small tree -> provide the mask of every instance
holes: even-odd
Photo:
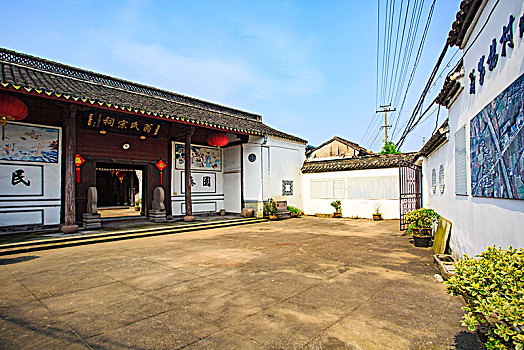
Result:
[[[400,154],[401,152],[397,150],[396,146],[393,142],[389,141],[385,143],[380,153],[381,154]]]

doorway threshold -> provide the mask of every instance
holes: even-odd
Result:
[[[111,207],[104,207],[98,208],[98,213],[100,213],[102,218],[103,219],[108,218],[131,217],[137,217],[141,216],[141,212],[134,209],[134,207],[130,206],[113,206]]]

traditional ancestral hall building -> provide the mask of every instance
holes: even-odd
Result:
[[[132,213],[146,217],[152,213],[177,216],[190,216],[194,213],[217,212],[224,208],[226,212],[239,213],[244,206],[261,210],[263,200],[269,197],[286,200],[291,205],[300,206],[300,168],[304,160],[306,141],[264,125],[261,116],[174,93],[73,67],[5,49],[0,49],[0,90],[2,133],[0,145],[0,227],[22,227],[32,225],[73,225],[81,222],[95,201],[106,215]],[[163,203],[157,208],[153,208],[153,198],[156,191],[156,203]],[[93,186],[98,196],[93,196]]]
[[[424,205],[433,208],[452,222],[451,248],[456,255],[477,254],[490,245],[524,247],[524,3],[520,0],[464,0],[448,38],[448,45],[459,47],[462,58],[449,74],[437,99],[438,104],[448,109],[448,118],[423,147],[417,160],[423,169]]]

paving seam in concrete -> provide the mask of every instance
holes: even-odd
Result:
[[[85,341],[68,323],[64,321],[53,311],[46,306],[29,288],[21,281],[10,271],[8,271],[14,279],[22,285],[38,302],[39,303],[46,309],[60,322],[61,322],[66,325],[70,332],[74,334],[87,348],[93,350],[93,348],[87,343]]]
[[[340,318],[330,326],[323,331],[319,333],[317,337],[314,338],[303,347],[303,348],[308,345],[313,341],[317,339],[331,328],[344,319],[350,316],[351,313],[355,312],[358,308],[367,303],[372,299],[382,290],[394,281],[387,281],[381,288],[376,290],[369,298],[359,304],[349,312]],[[425,260],[425,258],[421,258],[415,262],[411,264],[407,264],[401,265],[405,267],[409,267],[417,264]],[[422,344],[422,345],[426,344],[428,338],[426,337]],[[361,321],[369,325],[374,326],[366,321]],[[446,305],[446,309],[451,301],[450,299]],[[444,314],[444,310],[440,315],[441,318]],[[432,329],[436,328],[434,325]]]
[[[325,281],[336,277],[347,271],[343,271],[325,280],[323,278],[320,283],[315,284],[310,287],[303,290],[288,297],[289,298],[280,299],[276,302],[271,304],[252,314],[247,315],[236,322],[223,327],[211,334],[201,338],[197,340],[178,349],[182,349],[192,345],[206,338],[223,331],[228,330],[238,335],[237,333],[230,329],[231,327],[236,325],[240,323],[249,318],[259,314],[266,310],[283,302],[288,302],[300,306],[302,305],[290,301],[288,300],[321,284]],[[246,291],[272,298],[274,297],[255,291],[251,290],[246,290]],[[240,335],[241,336],[250,340],[257,344],[261,344],[254,339],[245,335]],[[324,243],[314,245],[315,247],[343,239],[345,237]],[[282,257],[293,254],[293,252],[277,255],[274,257]],[[241,267],[235,267],[235,269],[239,269]],[[257,281],[254,281],[249,284],[255,283]],[[309,238],[313,239],[314,237]],[[211,276],[216,274],[212,274]],[[313,340],[317,338],[315,337]],[[306,345],[310,343],[308,342]]]

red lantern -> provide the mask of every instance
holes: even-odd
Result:
[[[122,183],[124,178],[127,174],[125,171],[118,171],[117,170],[116,175],[121,183]]]
[[[208,136],[207,140],[208,144],[212,146],[216,146],[217,148],[225,146],[228,144],[229,140],[226,134],[220,133],[215,133]]]
[[[21,120],[27,117],[28,113],[28,108],[22,101],[17,98],[10,95],[2,94],[0,97],[0,123],[2,126],[2,141],[5,137],[5,126],[7,125],[7,121]]]

